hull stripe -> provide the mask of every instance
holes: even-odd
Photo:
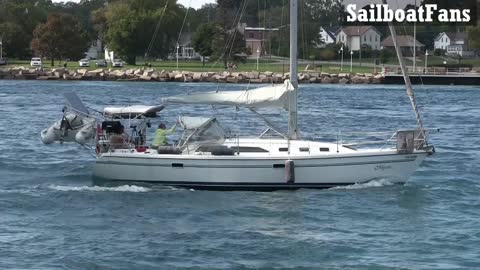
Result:
[[[416,160],[416,158],[411,159],[393,160],[381,161],[359,162],[342,163],[326,164],[299,164],[294,167],[314,168],[325,167],[350,166],[383,164],[411,162]],[[187,164],[183,164],[183,168],[233,168],[273,168],[273,164],[271,165],[211,165]],[[132,163],[128,162],[106,161],[97,161],[96,164],[109,165],[136,166],[153,167],[172,167],[172,164],[164,164]]]

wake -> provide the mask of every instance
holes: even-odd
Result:
[[[65,192],[74,191],[80,192],[84,191],[101,192],[136,192],[134,193],[143,192],[149,192],[153,190],[152,189],[133,185],[125,185],[116,187],[112,187],[90,186],[67,186],[51,185],[47,187],[53,190]]]

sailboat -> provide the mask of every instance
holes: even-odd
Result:
[[[170,186],[197,189],[222,190],[275,190],[309,188],[323,188],[367,182],[379,179],[388,179],[393,182],[404,183],[416,170],[426,157],[434,153],[434,147],[427,142],[429,131],[424,128],[412,88],[396,39],[395,30],[390,26],[391,32],[405,79],[407,94],[415,111],[418,127],[414,130],[399,130],[393,134],[388,144],[366,149],[356,148],[338,142],[326,142],[306,140],[302,139],[297,123],[297,95],[299,87],[296,76],[292,76],[281,85],[269,86],[243,91],[223,91],[163,97],[161,106],[107,108],[97,120],[97,125],[89,125],[94,129],[96,156],[93,174],[97,178],[118,181],[137,181],[157,183]],[[243,138],[230,135],[215,117],[180,117],[178,121],[183,131],[180,141],[172,146],[162,146],[155,150],[145,145],[145,136],[149,121],[157,113],[180,104],[184,106],[194,105],[217,106],[229,106],[248,109],[263,120],[267,126],[265,132],[255,137]],[[297,0],[290,0],[290,74],[297,74]],[[278,108],[288,112],[288,132],[283,132],[266,117],[257,111],[263,108]],[[113,143],[112,138],[121,134],[120,122],[127,118],[129,125],[142,139],[129,139],[127,145],[119,147]],[[81,112],[91,118],[93,117],[77,98],[69,97],[70,113]],[[274,132],[277,136],[272,138],[269,134]],[[138,122],[131,126],[131,119]]]

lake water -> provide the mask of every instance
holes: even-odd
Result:
[[[386,180],[365,184],[325,190],[304,190],[284,192],[219,192],[187,190],[135,183],[115,186],[103,186],[92,182],[91,174],[94,158],[77,145],[42,145],[38,133],[62,116],[63,92],[74,91],[90,106],[100,109],[105,105],[146,103],[156,105],[162,96],[193,91],[224,89],[243,89],[246,85],[180,84],[100,82],[56,82],[0,81],[0,269],[284,269],[480,269],[480,87],[446,86],[417,86],[416,93],[428,127],[443,129],[440,133],[432,135],[431,140],[437,150],[405,185],[392,185]],[[415,126],[414,116],[402,86],[302,85],[299,99],[301,112],[299,120],[303,135],[308,138],[324,137],[342,131],[393,131],[401,127],[410,128]],[[162,121],[173,124],[177,115],[223,115],[221,122],[237,133],[254,133],[262,131],[261,122],[243,110],[225,109],[217,111],[200,106],[183,108],[176,106],[166,109]],[[285,127],[285,115],[272,110],[266,114]]]

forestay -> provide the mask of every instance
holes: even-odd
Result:
[[[289,80],[286,80],[283,85],[262,87],[257,89],[238,91],[212,92],[185,95],[181,95],[163,98],[162,101],[165,104],[198,104],[224,106],[230,106],[254,108],[280,108],[289,111],[289,94],[295,89]]]

